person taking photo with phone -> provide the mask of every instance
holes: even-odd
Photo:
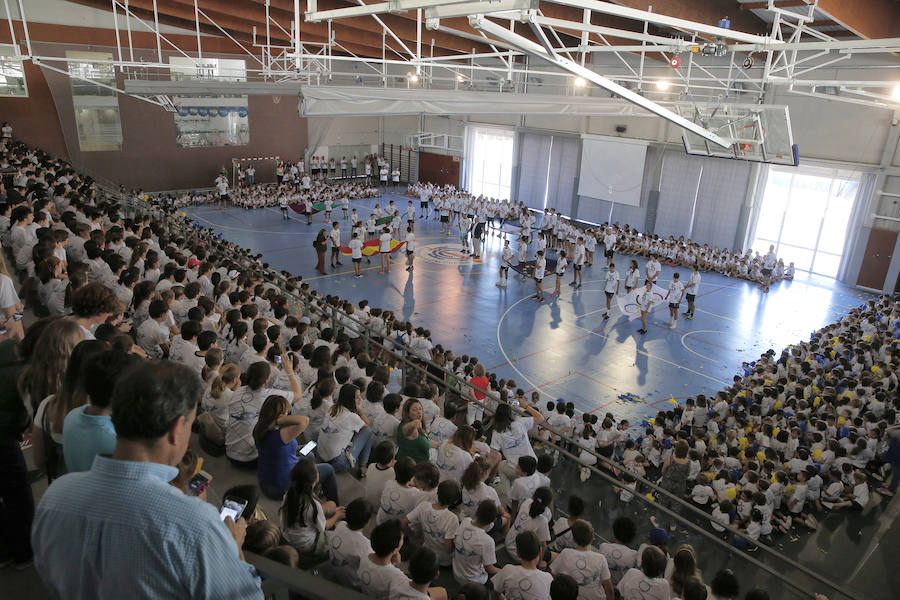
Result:
[[[115,597],[150,599],[165,597],[216,598],[263,598],[255,568],[244,562],[241,547],[246,533],[246,521],[221,520],[215,506],[186,495],[167,483],[178,475],[177,466],[186,452],[202,389],[200,377],[187,366],[166,362],[143,361],[125,371],[116,382],[112,398],[112,420],[118,437],[112,457],[96,456],[90,471],[64,475],[51,484],[37,508],[32,533],[35,565],[44,582],[58,598],[96,599]]]

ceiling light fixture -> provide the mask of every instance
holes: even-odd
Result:
[[[587,83],[585,79],[581,77],[576,77],[574,81],[574,83],[575,87],[580,88],[585,87]]]
[[[656,82],[656,86],[658,90],[662,91],[666,91],[670,88],[671,84],[669,81],[663,80],[661,80]]]

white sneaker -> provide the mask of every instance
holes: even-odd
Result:
[[[670,323],[670,327],[672,328],[675,328],[677,324],[677,321],[673,321]]]

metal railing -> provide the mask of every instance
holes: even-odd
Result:
[[[787,588],[807,597],[812,597],[817,591],[797,582],[793,573],[785,573],[785,566],[795,570],[809,579],[850,600],[863,600],[861,595],[788,557],[770,546],[758,541],[754,543],[763,554],[775,560],[778,566],[772,566],[736,547],[688,518],[692,517],[702,523],[710,523],[710,515],[678,496],[672,494],[653,482],[589,448],[579,448],[582,454],[590,454],[597,458],[597,465],[584,465],[568,448],[579,447],[576,439],[544,423],[537,424],[537,429],[551,433],[550,440],[542,442],[554,448],[560,455],[572,460],[609,484],[620,486],[622,482],[598,466],[604,465],[621,473],[628,473],[643,487],[652,491],[657,499],[651,500],[639,493],[634,494],[636,499],[697,534],[715,547],[753,565],[778,580]],[[478,402],[487,414],[494,414],[492,406],[506,401],[491,390],[481,390],[443,366],[415,355],[413,350],[401,347],[402,352],[396,352],[397,342],[382,341],[382,336],[357,318],[328,303],[314,292],[286,291],[287,279],[284,274],[264,268],[244,255],[223,247],[215,252],[227,257],[244,268],[259,273],[263,279],[273,285],[279,285],[282,292],[302,307],[304,314],[324,316],[330,320],[335,337],[344,329],[349,329],[363,339],[367,352],[374,348],[391,355],[397,364],[403,365],[401,383],[404,388],[411,371],[449,391],[450,382],[454,380],[458,388],[452,391],[469,402]],[[211,235],[195,228],[187,218],[171,215],[150,204],[135,204],[135,210],[147,210],[157,218],[162,218],[171,226],[181,229],[183,233],[204,236],[207,242],[215,243]],[[468,396],[476,391],[486,397],[479,402]],[[728,530],[738,537],[745,537],[733,527]],[[514,406],[512,410],[520,415],[526,414],[524,410]],[[832,592],[831,600],[837,597]],[[665,504],[658,501],[664,498]]]

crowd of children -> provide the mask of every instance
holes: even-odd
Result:
[[[278,524],[264,520],[249,524],[244,548],[290,564],[327,563],[326,575],[376,598],[440,598],[447,592],[430,586],[443,569],[462,586],[455,597],[484,598],[488,585],[509,600],[611,598],[614,588],[624,600],[679,597],[685,600],[738,597],[735,577],[719,573],[706,586],[696,572],[675,567],[691,557],[671,561],[655,542],[633,550],[634,524],[624,519],[613,525],[618,541],[593,549],[594,533],[576,496],[569,499],[566,515],[554,519],[553,455],[534,453],[529,437],[558,440],[540,427],[544,421],[582,451],[582,463],[621,471],[623,502],[643,492],[632,473],[660,482],[660,487],[710,510],[710,526],[752,543],[798,524],[815,527],[814,511],[865,508],[869,501],[868,479],[884,477],[879,455],[897,421],[896,339],[900,330],[900,304],[884,296],[813,335],[810,341],[763,357],[713,399],[700,396],[655,417],[636,431],[612,415],[575,418],[574,407],[556,402],[543,416],[512,381],[499,380],[473,357],[460,357],[432,342],[430,332],[396,320],[391,312],[318,294],[294,278],[283,287],[264,277],[254,256],[176,217],[162,222],[142,213],[126,219],[117,203],[99,201],[92,186],[65,164],[18,149],[10,154],[26,178],[1,207],[3,241],[24,283],[19,293],[58,324],[42,335],[69,336],[40,343],[19,384],[32,415],[38,465],[50,475],[70,466],[52,452],[53,432],[65,436],[57,392],[84,373],[77,363],[95,340],[121,353],[168,360],[190,366],[204,382],[199,422],[201,448],[219,448],[237,468],[256,469],[262,492],[281,501]],[[345,470],[365,479],[366,496],[341,505],[333,475]],[[399,388],[397,355],[407,355],[420,366],[405,369],[405,387]],[[16,294],[4,282],[4,309],[21,310]],[[359,334],[362,322],[381,345],[368,349]],[[318,445],[304,455],[296,438]],[[469,217],[464,209],[454,218],[464,227]],[[619,462],[610,466],[584,450]],[[758,600],[768,597],[756,589],[746,596]],[[477,391],[498,393],[499,404]],[[478,201],[475,219],[490,202]],[[4,335],[18,334],[11,319]]]

